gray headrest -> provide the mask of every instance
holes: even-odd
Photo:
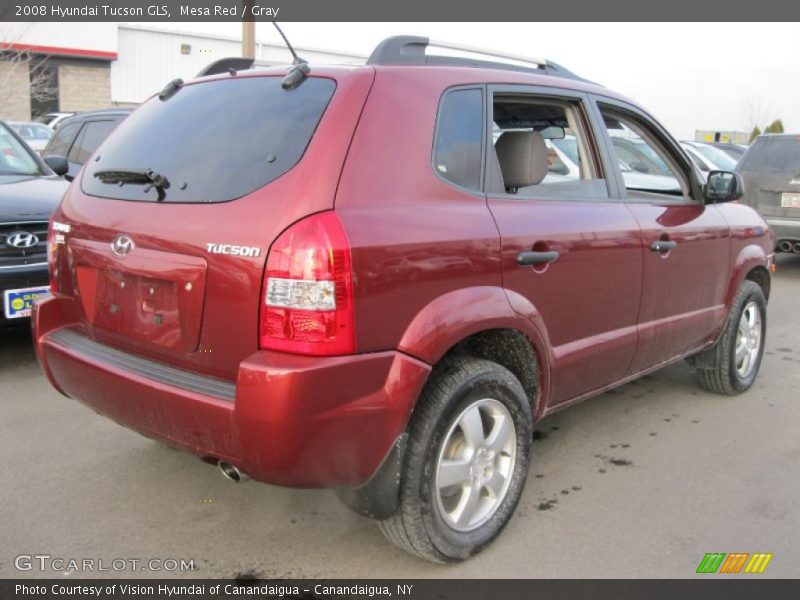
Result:
[[[538,132],[532,131],[528,132],[510,131],[502,134],[495,144],[495,148],[502,172],[504,183],[507,188],[520,188],[539,184],[543,180],[547,173],[548,162],[547,157],[547,148],[543,137]]]

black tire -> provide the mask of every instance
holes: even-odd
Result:
[[[754,282],[748,280],[743,282],[735,298],[723,332],[718,341],[713,346],[696,357],[694,361],[697,366],[697,373],[700,386],[709,391],[726,395],[738,395],[751,387],[758,373],[764,350],[766,329],[766,301],[762,288]],[[760,317],[760,330],[759,347],[751,369],[743,377],[737,369],[736,351],[737,335],[740,321],[746,308],[756,306]]]
[[[456,358],[444,362],[436,367],[420,399],[409,426],[409,439],[401,475],[398,510],[392,517],[379,523],[382,532],[389,540],[406,551],[429,561],[447,563],[462,561],[479,552],[498,536],[512,516],[523,489],[529,468],[533,424],[530,403],[520,382],[509,370],[491,361],[472,358]],[[436,478],[438,459],[447,436],[459,416],[482,399],[496,399],[507,411],[515,427],[515,436],[508,434],[509,445],[516,438],[516,458],[508,469],[510,475],[504,496],[497,494],[496,508],[483,524],[470,531],[459,531],[449,526],[438,505]],[[481,487],[477,493],[484,494]]]

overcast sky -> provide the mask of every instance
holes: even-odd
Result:
[[[762,127],[776,117],[782,118],[787,131],[800,132],[800,24],[791,24],[571,23],[282,23],[282,27],[293,45],[368,54],[382,38],[397,34],[425,35],[435,39],[553,60],[586,78],[600,83],[634,99],[646,107],[679,138],[692,138],[696,129],[729,130],[749,130],[756,120]],[[157,27],[240,36],[241,24],[234,23],[159,23]],[[257,23],[256,37],[261,41],[281,41],[271,23]]]

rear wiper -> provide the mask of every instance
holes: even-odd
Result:
[[[110,169],[106,169],[94,172],[94,177],[97,177],[102,183],[123,185],[128,184],[137,184],[146,186],[144,190],[145,193],[149,192],[151,188],[155,188],[158,193],[157,201],[163,201],[166,196],[166,190],[170,187],[170,183],[166,176],[160,174],[151,169],[140,170]]]

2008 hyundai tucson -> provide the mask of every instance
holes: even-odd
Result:
[[[217,464],[230,476],[289,486],[335,488],[348,507],[379,520],[386,537],[408,551],[439,563],[466,559],[489,544],[509,521],[530,469],[532,425],[547,415],[680,359],[690,359],[704,388],[725,394],[741,393],[751,386],[762,358],[774,239],[761,217],[737,200],[743,192],[739,175],[715,171],[705,184],[680,146],[643,108],[546,60],[531,66],[442,55],[424,38],[399,37],[382,41],[365,66],[226,69],[185,84],[176,81],[137,109],[105,142],[73,183],[50,225],[52,298],[37,306],[34,325],[39,360],[56,389],[127,426]]]

